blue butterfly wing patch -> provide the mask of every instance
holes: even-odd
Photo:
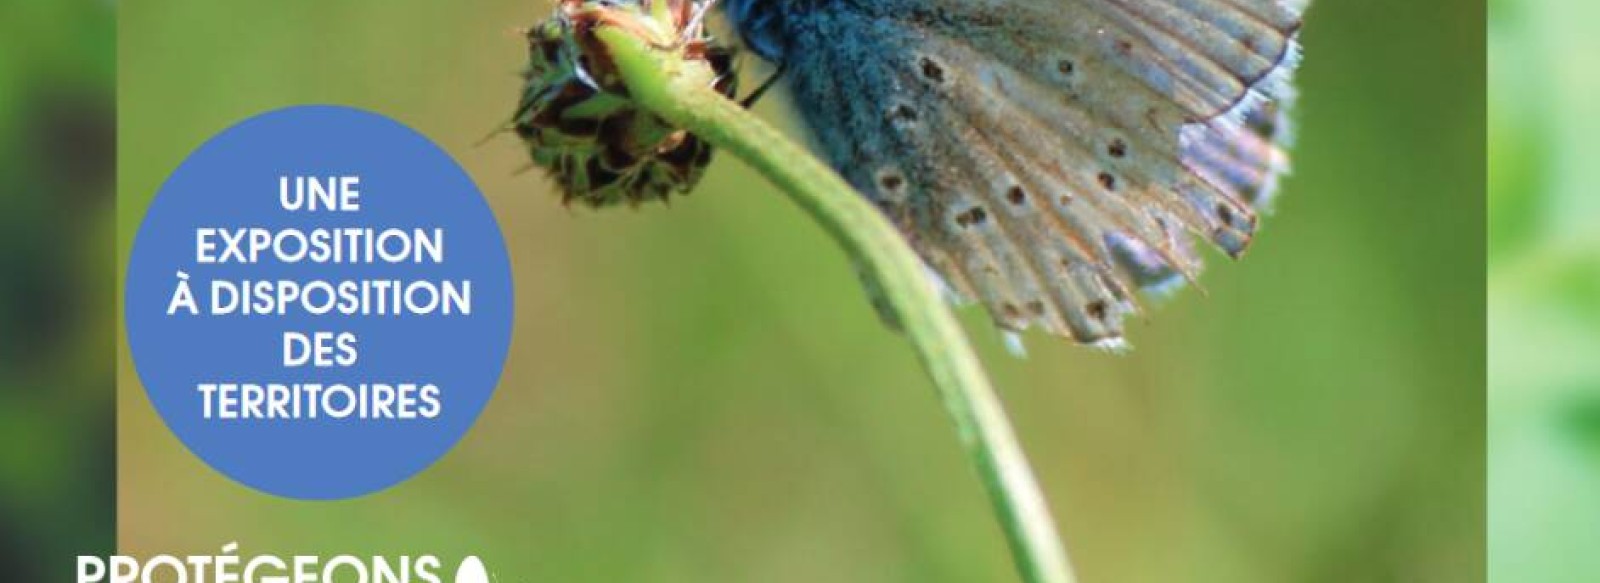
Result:
[[[788,90],[820,153],[895,223],[924,260],[959,297],[981,301],[1001,328],[1020,331],[1032,326],[1088,344],[1120,346],[1125,316],[1138,311],[1138,290],[1164,290],[1197,277],[1201,262],[1190,241],[1198,235],[1233,257],[1243,253],[1255,234],[1258,211],[1287,165],[1283,144],[1302,4],[1264,0],[727,0],[726,15],[754,52],[786,66]]]

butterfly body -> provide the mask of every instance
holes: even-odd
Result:
[[[1114,344],[1122,338],[1122,317],[1137,310],[1136,290],[1165,288],[1198,275],[1199,259],[1188,240],[1196,234],[1232,256],[1242,254],[1256,232],[1258,208],[1287,162],[1277,142],[1285,130],[1282,115],[1290,96],[1287,80],[1297,55],[1300,6],[1265,0],[724,0],[725,15],[752,51],[786,68],[788,89],[821,154],[899,227],[923,259],[958,296],[983,301],[998,325],[1015,331],[1034,326],[1087,343]]]

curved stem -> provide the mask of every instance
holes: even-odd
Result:
[[[827,231],[879,286],[890,311],[902,326],[955,423],[961,441],[981,477],[1010,544],[1015,565],[1028,583],[1071,583],[1075,581],[1051,515],[1000,402],[958,322],[928,278],[918,258],[888,220],[833,171],[773,127],[708,87],[707,73],[617,28],[601,27],[595,32],[610,54],[633,99],[644,108],[739,157],[773,182]]]

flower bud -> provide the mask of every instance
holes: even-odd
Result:
[[[527,32],[530,59],[520,106],[513,119],[513,127],[528,147],[533,162],[547,169],[563,190],[563,204],[576,200],[597,208],[625,201],[633,205],[652,199],[665,200],[674,193],[687,193],[700,179],[713,151],[702,139],[637,106],[593,30],[610,25],[641,36],[654,47],[674,52],[685,61],[702,61],[712,70],[712,88],[731,98],[736,88],[732,49],[711,39],[695,14],[704,0],[562,0],[553,16]]]

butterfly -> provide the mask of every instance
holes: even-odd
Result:
[[[1236,259],[1248,248],[1277,180],[1287,169],[1288,110],[1294,96],[1290,82],[1297,61],[1304,0],[721,0],[724,19],[752,52],[776,65],[819,154],[892,221],[955,298],[981,300],[999,327],[1019,332],[1035,326],[1052,334],[1103,347],[1121,347],[1124,317],[1139,311],[1136,293],[1167,290],[1196,279],[1202,263],[1190,240],[1198,236]]]

